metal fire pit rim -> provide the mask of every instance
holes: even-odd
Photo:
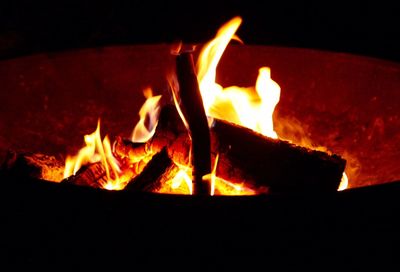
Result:
[[[14,54],[4,55],[0,57],[0,62],[5,61],[9,61],[26,58],[37,57],[37,58],[44,57],[51,57],[57,55],[66,55],[79,53],[83,53],[86,51],[102,51],[109,50],[132,49],[163,49],[168,53],[174,45],[174,43],[166,43],[134,43],[130,44],[126,43],[122,44],[114,43],[116,44],[110,44],[96,45],[84,47],[72,47],[49,50],[24,52]],[[396,60],[388,59],[380,57],[368,55],[356,52],[349,52],[345,51],[314,47],[306,47],[282,45],[256,44],[229,44],[227,51],[231,48],[250,48],[259,49],[276,50],[293,51],[313,53],[321,54],[339,57],[363,59],[367,61],[378,61],[385,65],[391,65],[400,66],[400,62]],[[199,42],[197,43],[186,44],[189,46],[193,46],[200,47],[206,43],[204,42]],[[199,50],[195,50],[195,54],[199,52]]]

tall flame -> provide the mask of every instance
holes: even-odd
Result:
[[[215,38],[204,47],[199,56],[197,64],[199,85],[207,116],[226,120],[251,129],[264,135],[273,138],[278,137],[273,128],[273,124],[272,115],[280,97],[280,88],[278,84],[271,79],[271,73],[270,68],[266,67],[260,68],[258,77],[255,86],[247,88],[232,86],[224,88],[216,82],[216,68],[227,46],[231,39],[235,38],[234,34],[240,25],[242,21],[240,17],[235,17],[220,28]]]

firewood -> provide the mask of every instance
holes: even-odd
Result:
[[[107,179],[106,172],[104,167],[101,162],[97,162],[82,166],[75,174],[63,180],[62,183],[67,183],[77,185],[94,187],[95,188],[102,188],[105,183],[106,185]]]
[[[254,189],[267,189],[270,193],[293,192],[311,192],[316,191],[321,192],[336,191],[339,185],[345,167],[346,161],[338,155],[314,150],[292,144],[287,141],[272,139],[246,128],[218,119],[214,119],[214,123],[211,129],[211,149],[212,159],[219,153],[219,160],[217,170],[217,176],[235,183],[244,183]],[[157,152],[166,146],[171,157],[175,162],[184,164],[184,158],[189,157],[190,139],[185,131],[179,115],[173,105],[167,105],[162,108],[159,121],[153,138],[147,143],[146,150]],[[127,147],[130,152],[136,152],[132,145]]]
[[[169,156],[166,148],[163,148],[161,151],[154,155],[144,168],[142,172],[138,175],[133,178],[126,186],[123,190],[132,191],[157,192],[166,181],[173,178],[176,173],[178,172],[179,168],[171,159]]]
[[[6,158],[2,166],[2,171],[10,175],[21,177],[27,177],[44,180],[56,182],[60,182],[63,178],[64,162],[60,161],[54,156],[37,153],[28,153],[24,152],[18,153],[14,151],[8,151]]]
[[[207,118],[205,112],[197,78],[194,68],[193,57],[191,52],[181,52],[176,57],[176,72],[179,85],[178,99],[180,108],[188,127],[192,145],[190,157],[191,159],[193,182],[193,194],[210,195],[210,183],[203,180],[203,177],[211,172],[211,150],[210,135]]]
[[[251,184],[263,185],[269,187],[270,192],[323,192],[336,191],[340,183],[343,172],[345,168],[346,160],[335,154],[330,154],[295,145],[287,141],[270,138],[257,133],[249,129],[217,119],[212,128],[213,150],[219,152],[219,162],[217,170],[217,176],[228,178],[233,182],[247,181]]]
[[[166,105],[161,109],[158,122],[154,136],[150,140],[145,143],[134,143],[127,139],[117,137],[114,146],[114,151],[115,155],[123,159],[127,158],[131,160],[131,163],[136,163],[138,159],[153,155],[161,151],[165,147],[167,147],[168,155],[177,163],[184,165],[188,165],[190,156],[191,141],[187,131],[174,105]]]

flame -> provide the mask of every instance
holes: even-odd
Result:
[[[215,177],[215,190],[214,194],[217,195],[255,195],[259,193],[260,192],[251,189],[245,186],[245,184],[241,184],[233,183],[221,178],[217,177]]]
[[[261,67],[254,87],[249,87],[245,88],[236,86],[224,87],[216,82],[216,69],[221,58],[227,46],[232,39],[240,40],[235,34],[242,21],[241,17],[234,17],[220,28],[214,39],[207,43],[200,52],[197,64],[197,75],[200,89],[206,113],[209,117],[221,119],[246,127],[264,135],[275,139],[279,138],[274,129],[273,113],[280,99],[281,88],[276,82],[271,79],[271,69],[268,67]],[[343,173],[343,177],[338,190],[343,190],[347,188],[348,184],[348,179],[346,173]],[[212,188],[215,188],[215,174],[212,183]],[[292,139],[285,139],[290,141]]]
[[[160,103],[161,95],[153,96],[152,89],[147,87],[144,91],[144,95],[147,99],[140,109],[139,113],[140,119],[133,130],[131,138],[132,142],[147,142],[154,135],[157,123],[160,110]]]
[[[236,37],[235,33],[242,21],[240,17],[235,17],[220,28],[215,38],[204,47],[199,56],[197,64],[199,85],[206,113],[210,117],[226,120],[251,129],[264,135],[273,138],[278,138],[273,126],[273,121],[272,117],[275,107],[279,101],[280,95],[280,87],[276,82],[271,79],[271,70],[267,67],[260,67],[259,74],[255,86],[247,88],[234,86],[224,88],[216,82],[216,68],[230,40]]]
[[[257,79],[253,87],[242,87],[234,86],[224,87],[216,82],[216,68],[227,46],[232,39],[242,42],[235,34],[242,21],[241,17],[235,17],[220,28],[214,39],[207,43],[200,52],[197,64],[197,74],[200,90],[206,113],[209,119],[209,124],[212,125],[212,118],[222,119],[253,130],[263,135],[277,139],[278,135],[274,130],[273,113],[280,99],[281,88],[271,77],[271,70],[268,66],[259,68]],[[148,154],[144,157],[129,154],[128,158],[119,158],[119,162],[114,156],[108,136],[101,141],[99,119],[95,133],[84,136],[85,146],[74,156],[68,156],[65,163],[64,178],[75,174],[84,165],[100,161],[106,173],[107,180],[101,185],[104,189],[114,190],[123,189],[133,176],[140,174],[144,167],[154,154]],[[137,143],[145,143],[153,137],[159,117],[161,95],[153,96],[152,88],[145,88],[144,93],[146,100],[139,112],[139,120],[132,132],[131,141]],[[209,181],[211,185],[211,195],[251,195],[260,193],[241,184],[232,183],[217,176],[217,170],[219,155],[215,158],[212,172],[202,178]],[[157,192],[162,193],[169,193],[192,194],[193,188],[190,166],[176,164],[176,168]],[[175,92],[174,83],[170,81],[173,99],[177,109],[187,128],[187,123],[181,112]],[[346,189],[348,185],[348,178],[344,172],[338,191]],[[180,52],[181,43],[173,51]]]
[[[219,158],[219,154],[217,154],[217,156],[215,158],[214,165],[211,173],[203,176],[203,181],[211,182],[210,183],[210,188],[211,186],[210,195],[214,195],[215,193],[216,177],[217,179],[216,175],[218,163]]]
[[[85,146],[79,150],[75,156],[67,156],[64,171],[64,178],[67,178],[74,174],[84,165],[100,162],[104,168],[107,178],[105,183],[100,184],[103,188],[115,190],[123,189],[125,183],[120,178],[119,174],[121,171],[118,162],[114,156],[113,156],[109,138],[106,135],[102,142],[101,140],[100,131],[100,118],[98,121],[96,130],[92,134],[84,135]]]
[[[339,186],[338,191],[342,191],[348,188],[348,185],[349,181],[347,176],[345,172],[344,172]]]
[[[203,180],[206,181],[210,182],[211,191],[210,194],[213,195],[253,195],[257,193],[257,192],[249,188],[248,188],[243,184],[239,184],[230,182],[224,179],[217,176],[217,169],[219,158],[219,153],[215,158],[214,165],[211,173],[203,176]]]

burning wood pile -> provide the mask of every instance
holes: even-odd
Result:
[[[176,57],[175,73],[169,78],[170,97],[153,96],[152,89],[145,90],[146,100],[139,113],[140,119],[133,131],[131,139],[118,136],[112,143],[107,135],[102,141],[100,133],[100,119],[95,132],[84,137],[86,145],[74,156],[68,156],[64,163],[52,156],[11,152],[2,167],[2,173],[16,177],[28,177],[36,179],[114,190],[123,190],[177,194],[216,195],[244,195],[269,193],[320,192],[327,192],[345,188],[346,178],[344,172],[346,162],[341,156],[300,146],[285,140],[280,139],[273,129],[273,113],[276,105],[279,101],[280,89],[279,85],[271,79],[271,70],[267,67],[261,67],[254,87],[246,88],[232,87],[224,88],[215,82],[217,65],[224,51],[231,39],[239,39],[234,35],[241,22],[241,18],[236,17],[221,27],[214,39],[204,46],[199,55],[196,69],[194,63],[192,50],[184,50],[181,46],[174,48],[173,53]]]

